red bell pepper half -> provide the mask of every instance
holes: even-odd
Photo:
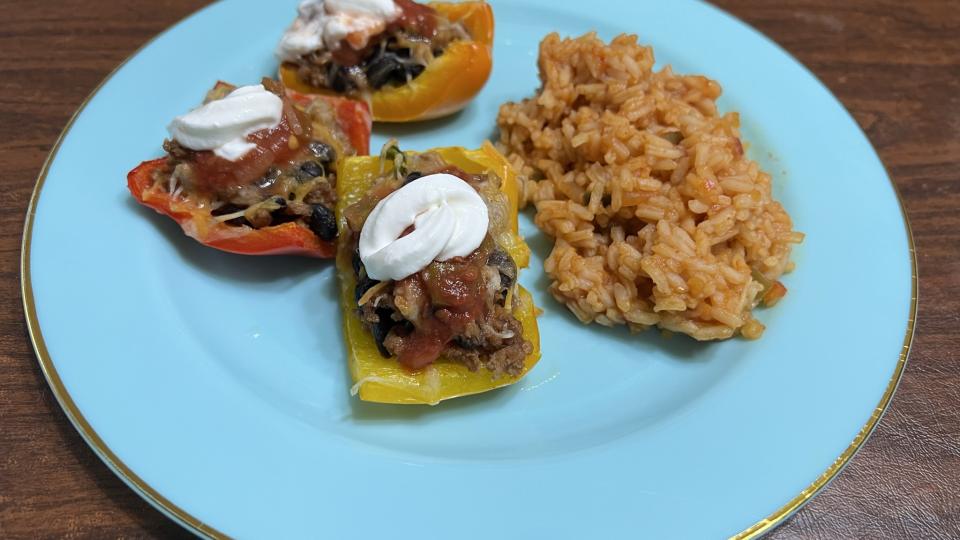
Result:
[[[233,225],[218,221],[212,213],[209,205],[193,199],[188,192],[175,197],[163,188],[163,182],[155,182],[155,173],[166,166],[167,158],[161,158],[144,162],[128,173],[127,182],[131,194],[142,204],[175,220],[186,234],[207,246],[228,252],[250,255],[275,255],[286,254],[325,258],[333,257],[335,253],[335,242],[321,240],[304,224],[298,221],[263,227],[258,229],[245,225]],[[308,95],[288,91],[288,96],[298,105],[305,108],[314,99],[326,100],[337,112],[337,123],[358,155],[368,154],[371,126],[371,118],[368,106],[364,103],[337,97]]]

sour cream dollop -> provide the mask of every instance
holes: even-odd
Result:
[[[489,218],[486,204],[476,191],[463,180],[450,174],[440,173],[425,176],[413,181],[390,194],[377,204],[363,225],[359,241],[359,254],[369,277],[379,280],[400,280],[421,270],[435,260],[443,261],[455,257],[467,256],[479,247],[487,233]],[[415,227],[413,231],[401,237],[411,225]]]
[[[298,16],[283,35],[276,49],[277,56],[283,61],[295,61],[301,56],[320,49],[333,50],[338,48],[342,40],[349,37],[350,45],[357,49],[363,48],[367,43],[369,36],[382,32],[387,24],[397,19],[402,12],[393,0],[305,0],[298,6]]]
[[[280,97],[268,91],[261,85],[239,87],[223,98],[212,101],[183,115],[175,117],[167,128],[172,138],[185,147],[197,151],[212,150],[215,155],[230,161],[238,160],[255,147],[255,144],[246,140],[247,136],[256,131],[273,128],[279,125],[283,110],[283,103]]]

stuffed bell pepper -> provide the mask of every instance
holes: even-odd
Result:
[[[436,404],[442,400],[486,391],[517,382],[539,359],[539,338],[532,296],[517,283],[518,269],[529,264],[529,250],[517,231],[518,189],[513,167],[488,143],[475,152],[457,148],[442,148],[422,153],[402,152],[391,141],[379,157],[356,157],[343,160],[339,167],[337,191],[339,236],[337,261],[349,365],[354,385],[352,391],[365,401],[414,404]]]
[[[143,163],[128,174],[128,188],[139,202],[177,221],[185,233],[205,245],[229,252],[256,255],[289,254],[331,258],[335,252],[336,158],[368,152],[371,119],[366,104],[337,97],[303,95],[285,91],[279,83],[266,78],[260,85],[237,87],[220,82],[208,94],[203,106],[174,119],[168,128],[171,137],[162,144],[168,156]]]
[[[491,7],[481,0],[458,3],[437,2],[421,4],[408,0],[306,0],[299,5],[298,16],[282,37],[276,52],[281,62],[280,75],[285,85],[300,92],[341,94],[370,100],[374,121],[403,122],[435,118],[459,111],[482,89],[491,71],[494,21]]]

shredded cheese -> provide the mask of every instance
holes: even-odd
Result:
[[[358,301],[358,306],[362,306],[369,302],[373,297],[379,294],[387,285],[391,283],[390,281],[381,281],[366,291],[361,297]]]
[[[389,380],[381,377],[373,376],[368,376],[361,379],[354,384],[350,389],[350,395],[355,396],[358,394],[360,389],[363,384],[370,382],[374,382],[386,385],[387,386],[392,386]]]

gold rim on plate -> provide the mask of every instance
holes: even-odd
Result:
[[[28,205],[21,248],[21,291],[29,336],[42,371],[53,393],[65,414],[82,437],[106,465],[136,493],[167,516],[199,536],[215,539],[229,538],[227,535],[198,519],[162,495],[130,469],[104,442],[85,418],[67,391],[48,352],[37,317],[30,274],[30,255],[33,225],[38,199],[49,170],[65,137],[80,114],[99,91],[122,67],[143,50],[169,31],[168,29],[147,41],[110,72],[83,101],[61,132],[42,166]],[[917,259],[913,233],[899,190],[884,165],[887,176],[898,202],[908,239],[911,268],[911,302],[906,332],[897,364],[880,401],[867,421],[841,455],[818,477],[798,495],[776,511],[731,538],[738,540],[753,539],[764,535],[796,512],[825,487],[845,467],[875,429],[889,405],[903,374],[912,343],[916,321],[918,290]],[[185,17],[181,22],[198,13],[201,9]]]

